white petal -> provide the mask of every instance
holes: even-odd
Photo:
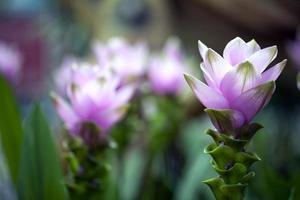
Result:
[[[256,70],[258,73],[262,73],[272,61],[276,58],[277,54],[278,51],[276,46],[272,46],[272,47],[265,48],[256,52],[251,56],[250,56],[247,60],[253,64],[256,69]]]
[[[205,56],[205,58],[203,64],[203,68],[205,68],[205,70],[210,76],[213,80],[217,87],[219,87],[220,83],[224,77],[226,73],[232,69],[233,68],[226,60],[213,50],[209,48]]]
[[[248,47],[249,49],[249,53],[253,54],[254,53],[257,51],[259,51],[261,49],[257,42],[253,39],[251,41],[247,42]]]
[[[198,46],[200,54],[203,60],[205,57],[205,55],[208,49],[208,47],[203,43],[199,40],[198,41]]]
[[[240,38],[238,37],[236,37],[227,44],[225,48],[223,53],[223,57],[233,66],[238,64],[242,62],[250,55],[248,51],[249,48],[246,42]]]

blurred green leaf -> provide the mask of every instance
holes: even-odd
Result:
[[[0,89],[1,93],[0,104],[0,135],[2,144],[1,145],[6,159],[8,164],[8,167],[10,171],[11,177],[14,183],[18,182],[17,181],[19,166],[21,146],[22,145],[23,137],[21,121],[17,107],[16,101],[12,91],[10,87],[4,78],[0,75]]]
[[[205,154],[203,150],[207,144],[212,141],[210,137],[205,134],[207,129],[211,127],[211,124],[207,117],[203,118],[195,119],[185,123],[185,126],[182,132],[180,141],[187,160],[186,165],[183,171],[183,175],[177,187],[175,195],[175,199],[179,200],[183,199],[187,200],[206,199],[214,199],[213,195],[210,190],[202,181],[215,176],[215,172],[213,170],[210,165],[210,157]]]
[[[141,149],[137,148],[134,148],[128,152],[124,160],[123,173],[120,183],[120,199],[128,200],[132,199],[136,199],[139,191],[146,162],[144,153],[143,153]]]
[[[19,197],[23,200],[62,200],[67,199],[67,194],[63,182],[63,178],[61,174],[60,164],[50,131],[50,129],[44,116],[41,112],[40,108],[36,106],[28,120],[26,120],[24,144],[23,144],[20,167],[19,185]]]

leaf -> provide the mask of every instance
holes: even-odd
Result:
[[[10,87],[4,78],[0,75],[0,89],[1,93],[0,104],[0,140],[4,155],[7,161],[8,166],[12,180],[16,185],[18,175],[20,156],[21,147],[23,140],[23,135],[20,116],[17,107],[16,101],[12,91]]]
[[[43,114],[37,105],[33,110],[33,111],[29,119],[26,121],[24,141],[21,158],[20,169],[20,173],[18,185],[19,197],[22,200],[62,200],[67,199],[67,196],[65,188],[63,184],[63,178],[61,174],[60,164],[50,131],[50,129]]]

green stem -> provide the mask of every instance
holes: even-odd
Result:
[[[206,147],[204,151],[205,153],[209,154],[212,158],[211,164],[215,171],[218,173],[219,177],[210,179],[203,182],[208,185],[212,191],[216,199],[217,200],[240,200],[244,199],[244,192],[250,180],[255,176],[254,172],[250,171],[250,166],[255,162],[261,159],[254,153],[246,151],[246,146],[251,138],[255,134],[242,134],[249,137],[245,137],[241,139],[236,139],[229,135],[220,133],[212,130],[208,130],[207,133],[209,135],[213,138],[214,142]]]

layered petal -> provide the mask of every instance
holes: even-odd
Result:
[[[249,47],[245,41],[238,37],[236,37],[236,38],[230,41],[226,46],[223,53],[223,57],[233,66],[238,64],[242,62],[248,57],[251,52],[249,51]]]
[[[238,66],[227,73],[221,83],[220,87],[223,94],[229,101],[231,101],[245,91],[255,86],[255,85],[260,77],[260,75],[256,73],[256,71],[253,65],[249,62],[245,62],[238,65]]]
[[[249,53],[252,54],[260,50],[261,49],[257,42],[253,39],[251,41],[247,42],[248,47],[249,49]]]
[[[203,105],[208,108],[217,109],[225,109],[229,108],[228,102],[227,101],[222,95],[215,91],[199,80],[194,77],[190,75],[185,74],[184,76],[187,82],[195,94]]]
[[[272,47],[265,48],[256,52],[251,56],[247,59],[250,62],[255,66],[256,70],[258,73],[262,73],[272,61],[276,58],[277,54],[278,51],[276,46],[272,46]]]
[[[235,110],[227,109],[220,110],[212,109],[205,109],[205,111],[209,116],[212,122],[217,129],[222,133],[229,133],[235,130],[235,128],[239,128],[239,127],[243,126],[246,120],[243,114],[243,113],[240,112]]]
[[[95,108],[97,108],[97,105],[93,100],[87,93],[84,89],[79,86],[73,85],[71,85],[71,92],[69,92],[69,98],[71,102],[72,107],[77,114],[83,120],[89,120],[92,116],[95,111]]]
[[[210,76],[216,85],[217,86],[219,86],[221,81],[224,77],[226,73],[232,69],[232,66],[224,59],[217,53],[213,50],[212,49],[208,49],[206,55],[205,53],[205,58],[203,63],[203,67],[205,70]]]
[[[275,90],[275,81],[271,81],[264,84],[258,86],[254,88],[250,89],[243,93],[238,97],[230,104],[231,108],[237,110],[241,112],[246,116],[247,122],[250,122],[251,120],[257,112],[261,110],[269,101],[272,95]]]
[[[201,56],[203,60],[204,58],[205,60],[205,56],[208,49],[208,47],[203,43],[199,40],[198,41],[198,48]]]
[[[282,61],[269,69],[262,73],[262,77],[260,82],[261,84],[264,83],[271,81],[273,81],[277,80],[277,79],[281,73],[284,68],[286,64],[287,60],[286,59]]]

